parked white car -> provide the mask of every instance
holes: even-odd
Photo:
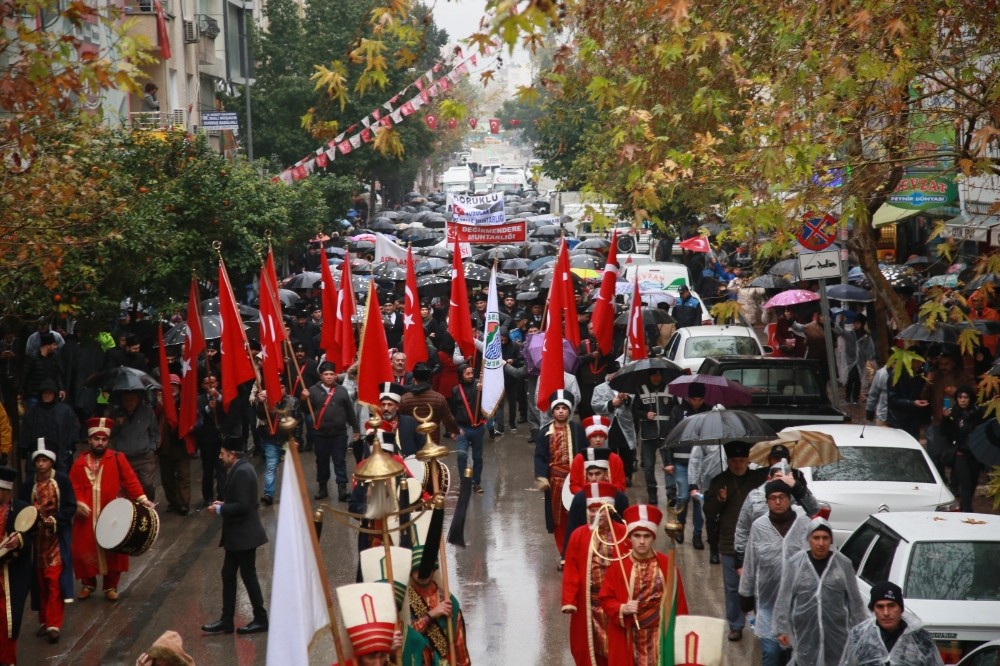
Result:
[[[799,425],[794,430],[818,431],[831,435],[844,457],[843,461],[815,468],[801,468],[816,499],[831,505],[831,521],[835,542],[840,546],[871,514],[888,512],[939,511],[957,511],[958,504],[920,443],[904,431],[891,428],[848,424]],[[790,463],[795,466],[794,456]]]
[[[874,514],[854,532],[841,550],[853,563],[862,595],[867,598],[874,583],[886,580],[896,583],[903,591],[904,607],[919,617],[936,642],[945,664],[954,664],[983,643],[1000,639],[1000,516],[985,514],[924,512]],[[994,650],[992,662],[984,655],[983,660],[968,663],[997,665],[998,652]]]
[[[994,640],[982,645],[971,652],[966,654],[959,663],[958,666],[996,666],[1000,665],[1000,640]]]
[[[681,367],[689,370],[693,373],[698,371],[706,357],[713,357],[737,355],[749,355],[756,356],[768,353],[751,327],[736,325],[704,325],[681,328],[674,332],[665,347],[664,356]]]

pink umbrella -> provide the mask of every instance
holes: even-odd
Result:
[[[540,333],[536,334],[529,334],[525,341],[525,345],[522,355],[525,359],[528,372],[536,375],[541,366],[541,352],[544,339],[543,334]],[[578,357],[575,349],[570,341],[564,338],[563,341],[563,363],[565,372],[574,372],[578,361]]]
[[[820,300],[820,296],[816,293],[811,291],[799,289],[794,289],[781,292],[772,298],[764,304],[764,308],[782,307]]]
[[[695,374],[683,375],[671,381],[668,385],[670,394],[676,397],[688,398],[691,385],[697,383],[703,386],[705,393],[704,397],[706,402],[711,405],[723,405],[728,408],[742,406],[749,406],[752,402],[752,395],[750,389],[738,382],[716,375]]]

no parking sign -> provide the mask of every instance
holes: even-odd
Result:
[[[796,234],[797,241],[808,250],[819,251],[827,248],[834,242],[837,230],[837,221],[829,212],[821,217],[814,213],[807,213],[802,226]]]

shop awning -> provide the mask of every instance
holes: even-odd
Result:
[[[956,217],[945,221],[948,233],[951,238],[961,241],[988,242],[990,228],[1000,224],[1000,215],[992,215],[964,213]]]
[[[873,227],[877,228],[886,225],[891,224],[921,213],[924,211],[918,210],[905,209],[886,203],[884,203],[876,212],[872,221]]]

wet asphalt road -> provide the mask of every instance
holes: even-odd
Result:
[[[484,495],[472,496],[466,530],[467,548],[448,547],[448,571],[465,615],[472,664],[559,666],[572,664],[568,642],[568,618],[560,613],[560,575],[556,570],[557,554],[552,537],[544,531],[542,496],[533,489],[532,452],[523,432],[508,435],[485,445]],[[121,600],[113,604],[99,597],[68,605],[61,643],[54,645],[34,636],[37,616],[27,610],[19,644],[19,664],[130,664],[165,630],[174,629],[183,636],[186,649],[199,665],[265,664],[267,633],[250,636],[203,636],[200,625],[218,619],[221,606],[221,586],[219,575],[224,552],[218,547],[221,520],[199,511],[186,517],[162,512],[159,540],[147,554],[131,559],[131,571],[123,577]],[[723,618],[721,567],[708,565],[708,551],[694,551],[690,545],[690,526],[686,542],[677,549],[691,612]],[[327,517],[320,543],[333,586],[354,582],[357,549],[355,534]],[[257,565],[268,607],[278,505],[260,510],[271,543],[258,550]],[[727,644],[731,666],[759,662],[749,629],[741,642]],[[311,664],[330,664],[336,660],[331,637],[324,632],[314,644]],[[242,586],[238,585],[237,627],[250,621],[252,614]],[[306,452],[303,459],[310,496],[315,492],[313,454]],[[449,501],[449,515],[457,495],[457,469],[452,455],[453,486]],[[198,462],[192,461],[195,489],[200,488]],[[628,489],[633,503],[645,496]],[[661,532],[656,543],[664,549],[666,538]]]

